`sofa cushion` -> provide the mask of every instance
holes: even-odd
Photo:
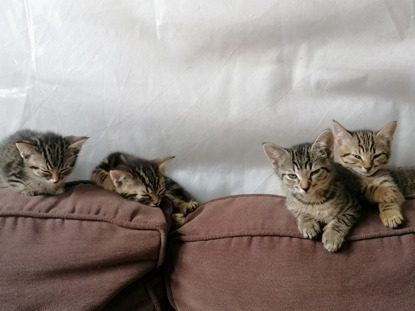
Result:
[[[152,278],[164,261],[167,225],[166,216],[171,213],[170,201],[163,201],[162,209],[149,207],[141,204],[123,199],[115,194],[92,185],[79,185],[61,195],[48,197],[43,196],[29,197],[4,189],[0,189],[0,298],[1,310],[162,310],[160,287]],[[129,293],[134,289],[134,296]]]
[[[406,201],[402,210],[407,222],[403,228],[393,230],[383,226],[375,209],[367,208],[360,222],[353,230],[338,253],[330,253],[324,249],[320,240],[304,239],[298,231],[294,217],[284,208],[284,198],[272,195],[243,195],[222,198],[205,203],[189,216],[187,222],[169,238],[167,259],[168,265],[167,283],[170,302],[176,310],[322,310],[413,310],[415,303],[415,200]]]

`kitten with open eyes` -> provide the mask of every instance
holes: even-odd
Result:
[[[391,147],[394,133],[398,122],[390,122],[379,131],[365,130],[350,131],[344,128],[340,123],[333,121],[333,133],[335,137],[335,161],[339,163],[351,172],[352,172],[360,185],[360,191],[368,201],[378,204],[381,220],[384,225],[391,228],[395,228],[403,223],[403,217],[401,211],[401,206],[404,201],[404,196],[408,195],[415,194],[415,172],[414,168],[396,168],[387,166],[388,161],[391,154]]]
[[[64,193],[64,182],[66,178],[72,171],[74,167],[79,153],[83,144],[87,139],[87,137],[66,136],[66,137],[50,132],[43,133],[30,130],[21,130],[11,135],[0,144],[0,187],[8,188],[26,195],[52,195]]]
[[[285,148],[268,143],[263,144],[264,151],[281,180],[281,187],[286,199],[286,206],[296,219],[299,231],[306,238],[315,238],[321,231],[320,224],[324,224],[322,239],[325,249],[331,252],[337,251],[342,245],[346,236],[357,221],[360,215],[361,206],[356,196],[352,184],[345,182],[341,165],[336,165],[332,159],[333,137],[331,132],[327,130],[320,134],[313,144],[307,143],[294,146],[290,148]]]
[[[164,159],[151,161],[136,157],[125,153],[115,152],[106,157],[94,170],[92,174],[92,180],[98,185],[105,189],[116,192],[123,197],[130,200],[139,202],[154,207],[159,205],[163,196],[168,197],[172,202],[174,207],[172,217],[174,227],[180,227],[189,213],[195,210],[198,204],[188,192],[176,182],[165,175],[166,166],[175,158],[171,157]]]

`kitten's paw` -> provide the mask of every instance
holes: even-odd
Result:
[[[380,212],[380,218],[383,224],[388,227],[391,228],[396,228],[402,224],[404,219],[402,213],[398,210],[388,210]]]
[[[172,221],[172,224],[174,228],[176,228],[180,227],[184,224],[185,220],[186,219],[184,215],[180,213],[173,213],[171,217]]]
[[[179,207],[178,208],[182,214],[186,216],[190,213],[194,211],[198,207],[198,203],[194,201],[189,201],[191,202],[185,202],[181,203]]]
[[[63,194],[65,190],[64,187],[59,187],[61,188],[57,188],[55,192],[56,195]]]
[[[338,250],[340,248],[344,241],[344,236],[340,233],[336,231],[332,230],[328,230],[323,233],[322,238],[322,242],[325,249],[330,252],[334,252]]]
[[[195,201],[191,201],[190,203],[189,201],[189,205],[187,210],[187,214],[188,214],[196,210],[199,205],[199,203]]]
[[[300,232],[303,236],[305,238],[312,239],[316,237],[320,232],[321,230],[320,226],[318,222],[314,220],[312,222],[311,220],[306,222],[300,223],[298,224],[298,228]]]

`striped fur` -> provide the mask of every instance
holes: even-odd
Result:
[[[71,136],[65,137],[51,132],[43,133],[27,130],[23,130],[15,133],[4,140],[0,146],[0,186],[6,188],[28,195],[39,195],[43,194],[50,195],[59,194],[64,192],[64,182],[66,178],[72,171],[74,167],[79,153],[83,144],[88,138]]]
[[[332,156],[333,138],[330,131],[324,131],[313,144],[307,143],[294,146],[290,148],[284,148],[268,143],[263,145],[264,151],[281,180],[282,191],[286,197],[286,206],[296,219],[299,230],[305,238],[315,238],[321,231],[320,224],[325,224],[322,235],[322,241],[325,248],[331,252],[337,251],[343,243],[344,239],[360,216],[360,203],[357,199],[356,190],[351,187],[351,183],[344,183],[343,168],[333,163]]]
[[[353,173],[354,177],[361,187],[360,191],[365,197],[370,202],[378,204],[381,220],[384,225],[391,228],[395,228],[403,223],[403,217],[401,211],[401,206],[404,200],[404,194],[410,194],[415,179],[412,177],[412,187],[404,179],[409,176],[405,175],[399,176],[398,173],[403,171],[389,168],[387,164],[391,154],[391,148],[393,137],[397,124],[396,122],[391,122],[378,131],[365,130],[349,131],[337,122],[333,120],[333,133],[335,137],[335,161]]]
[[[188,214],[194,210],[198,204],[187,191],[176,182],[165,175],[166,165],[175,157],[171,157],[161,160],[155,160],[151,161],[136,157],[125,153],[115,152],[106,157],[94,170],[92,174],[92,179],[95,183],[103,188],[117,193],[126,199],[139,202],[143,204],[155,207],[159,205],[164,195],[172,201],[174,208],[172,218],[174,227],[180,227],[184,222]]]
[[[393,179],[395,183],[396,183],[402,194],[406,197],[415,195],[415,167],[391,167],[391,166],[388,168]]]

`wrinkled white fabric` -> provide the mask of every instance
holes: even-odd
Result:
[[[379,129],[389,121],[398,120],[398,127],[393,145],[393,165],[414,165],[415,59],[415,1],[371,0],[354,1],[250,0],[123,0],[119,1],[103,0],[39,0],[34,1],[1,0],[0,5],[0,139],[22,128],[56,131],[66,135],[85,135],[91,137],[84,146],[71,180],[88,179],[92,169],[111,151],[126,151],[149,159],[176,156],[167,173],[182,184],[202,202],[222,196],[245,193],[276,193],[279,182],[262,150],[262,142],[271,142],[287,147],[302,142],[314,140],[322,130],[330,127],[333,118],[349,129],[366,128]]]

